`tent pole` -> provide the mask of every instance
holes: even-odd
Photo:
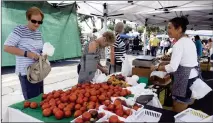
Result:
[[[144,42],[144,46],[143,50],[144,48],[143,54],[145,57],[146,53],[146,46],[147,48],[146,39],[146,34],[148,23],[147,25],[148,19],[147,17],[145,20],[145,26],[143,34],[145,36],[143,38]],[[149,43],[149,42],[148,41],[148,43]]]
[[[143,53],[144,57],[146,54],[146,46],[147,48],[146,41],[146,26],[145,26],[143,34],[144,47],[143,50],[144,48]]]
[[[107,30],[107,20],[108,10],[107,3],[104,3],[103,6],[103,12],[104,22],[103,29],[105,33]],[[107,49],[108,49],[106,46],[105,51],[105,55],[104,53],[105,59],[106,63],[107,61],[107,56],[108,54]]]
[[[107,31],[107,22],[108,10],[107,3],[104,3],[103,6],[103,10],[104,24],[104,31]]]

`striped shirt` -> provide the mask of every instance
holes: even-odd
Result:
[[[120,37],[120,34],[118,33],[116,33],[116,40],[113,46],[115,50],[114,49],[115,54],[116,62],[122,62],[120,58],[124,58],[124,54],[126,53],[126,47],[125,49],[126,46],[124,42]],[[110,56],[110,48],[108,48],[107,53],[108,51],[108,56]],[[108,57],[109,59],[111,58],[109,57]]]
[[[17,47],[18,48],[24,51],[29,51],[38,54],[38,55],[41,54],[43,46],[43,42],[42,40],[41,33],[39,30],[33,31],[30,30],[27,26],[23,25],[18,25],[20,26],[15,27],[13,31],[10,34],[6,40],[4,44],[4,45]],[[21,56],[16,56],[16,71],[15,69],[16,74],[26,75],[27,74],[26,71],[28,66],[33,64],[34,62],[35,64],[35,60],[31,59],[27,57]]]

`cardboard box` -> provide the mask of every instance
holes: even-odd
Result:
[[[143,68],[133,67],[132,70],[132,75],[138,75],[140,77],[145,77],[150,78],[151,72],[152,72],[150,68]]]
[[[202,71],[210,71],[212,65],[210,64],[212,63],[200,63],[200,67]]]

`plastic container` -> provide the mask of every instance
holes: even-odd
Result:
[[[127,99],[124,98],[123,97],[111,97],[111,100],[114,103],[115,100],[117,99],[120,99],[126,102],[127,105],[128,105],[127,108],[130,108],[135,111],[135,114],[136,114],[145,107],[142,104],[136,103],[136,100],[134,100],[133,102],[131,102],[131,105],[128,105],[127,101],[126,101]],[[141,106],[137,111],[133,109],[133,107],[134,105],[137,104],[137,105]],[[125,105],[122,106],[127,107]],[[132,105],[132,104],[134,104]],[[132,101],[132,100],[131,101]]]
[[[101,112],[105,113],[104,117],[103,117],[96,121],[96,122],[105,121],[102,119],[106,119],[106,116],[107,118],[109,114],[107,114],[109,113],[104,111],[104,110],[101,110],[91,109],[86,112],[88,112],[92,110],[95,110],[99,112],[97,113],[103,113]],[[75,123],[75,120],[79,118],[82,118],[82,115],[80,115],[80,116],[72,120],[71,123]]]
[[[163,114],[155,111],[154,111],[146,109],[142,109],[141,111],[136,114],[138,115],[136,115],[129,120],[132,122],[159,122],[160,119],[162,115]]]
[[[191,109],[193,108],[189,108],[181,112],[174,116],[175,120],[175,122],[201,122],[207,118],[208,117],[209,117],[207,114],[197,110]]]
[[[101,105],[99,108],[100,111],[107,112],[109,114],[118,116],[120,118],[125,120],[126,118],[122,117],[121,117],[110,111],[103,109],[107,106],[104,105]],[[123,106],[124,111],[125,110],[130,109],[132,111],[132,115],[129,115],[127,118],[133,116],[135,115],[136,111],[133,109]]]

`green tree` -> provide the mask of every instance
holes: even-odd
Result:
[[[95,26],[96,21],[94,17],[95,16],[91,16],[82,14],[78,14],[78,18],[80,22],[85,22],[90,29],[91,29],[91,28],[88,23],[89,19],[91,20],[93,27],[94,28],[96,28],[96,24]]]
[[[132,27],[131,27],[128,25],[126,25],[124,29],[124,32],[125,34],[130,32],[131,30],[132,32]]]
[[[83,29],[81,25],[79,24],[78,24],[79,36],[82,37],[82,31]]]
[[[141,35],[143,33],[144,29],[144,27],[143,26],[139,26],[137,29],[137,30]]]
[[[112,31],[114,31],[114,27],[115,25],[111,23],[109,25],[108,23],[108,27],[107,25],[108,29],[110,29]]]
[[[159,28],[160,27],[151,26],[147,26],[147,28],[146,28],[148,36],[152,35],[150,34],[153,33],[163,33],[165,31]]]

